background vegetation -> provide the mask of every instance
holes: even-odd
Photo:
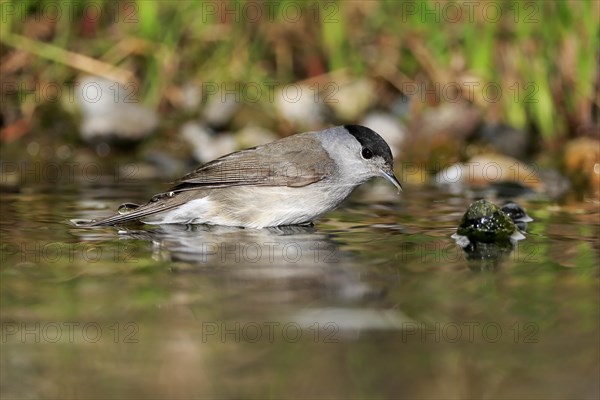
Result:
[[[3,1],[0,43],[2,94],[2,141],[30,140],[43,129],[66,141],[76,141],[75,128],[64,121],[76,120],[78,111],[67,91],[81,74],[93,74],[126,84],[134,83],[139,102],[157,111],[162,119],[159,135],[169,138],[182,118],[198,116],[207,103],[208,91],[200,91],[201,101],[191,108],[185,105],[189,87],[204,88],[203,83],[234,84],[235,91],[252,82],[264,87],[300,82],[312,86],[327,98],[330,83],[340,84],[360,79],[375,83],[375,98],[365,109],[392,108],[395,97],[411,97],[410,107],[395,115],[409,125],[429,110],[458,101],[477,108],[484,121],[507,124],[540,141],[542,150],[577,136],[598,136],[599,2],[582,0],[560,1],[495,1],[491,2],[411,1],[341,1],[337,2],[263,1],[84,1],[63,3],[50,1]],[[269,96],[263,96],[252,105],[250,113],[227,124],[234,131],[251,122],[285,135],[298,130],[286,123]],[[350,102],[361,96],[336,93],[337,102]],[[322,125],[346,121],[337,114],[327,115]],[[53,87],[58,85],[62,92],[54,96]],[[359,114],[345,119],[359,120]]]

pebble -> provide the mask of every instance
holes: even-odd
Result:
[[[437,173],[435,177],[435,183],[440,186],[447,187],[451,192],[456,193],[460,192],[466,187],[482,187],[509,182],[518,184],[524,187],[537,191],[543,190],[543,183],[538,175],[538,167],[534,164],[527,164],[511,157],[494,154],[486,154],[473,157],[467,163],[457,163],[450,166]]]
[[[375,85],[370,79],[360,79],[343,84],[337,85],[337,92],[331,93],[331,98],[328,104],[333,110],[336,116],[342,121],[349,122],[358,120],[372,105],[375,100]]]
[[[235,138],[230,133],[224,133],[216,134],[211,129],[196,121],[190,121],[182,125],[180,132],[182,136],[192,147],[192,154],[197,161],[204,163],[211,161],[219,157],[237,150],[237,146]]]
[[[281,117],[291,123],[292,125],[301,129],[311,129],[323,123],[325,114],[325,109],[324,104],[318,93],[315,93],[315,89],[307,85],[295,84],[281,87],[276,90],[275,97],[275,106]]]
[[[84,76],[79,82],[77,93],[77,103],[82,111],[83,117],[80,127],[80,134],[85,141],[95,143],[103,142],[108,143],[121,141],[134,142],[139,141],[147,137],[157,128],[159,120],[157,115],[153,110],[141,105],[136,97],[135,89],[120,84],[100,77],[90,76]]]
[[[240,101],[236,98],[236,94],[232,93],[224,95],[217,93],[208,99],[207,103],[201,114],[202,118],[209,126],[217,128],[227,126],[240,107]]]

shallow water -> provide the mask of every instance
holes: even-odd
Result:
[[[310,227],[245,230],[218,227],[184,226],[78,229],[67,224],[68,219],[106,215],[124,201],[142,201],[163,187],[155,183],[104,184],[30,187],[17,193],[2,193],[1,314],[2,327],[1,390],[4,398],[162,398],[166,397],[259,398],[597,398],[599,394],[599,220],[598,205],[587,202],[558,207],[546,201],[519,201],[534,219],[525,238],[497,259],[469,259],[450,237],[471,199],[446,194],[434,188],[407,187],[400,198],[384,184],[366,185],[341,207]]]

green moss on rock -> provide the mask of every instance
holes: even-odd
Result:
[[[516,227],[511,218],[506,214],[496,205],[486,200],[478,200],[470,205],[467,211],[464,215],[459,225],[457,232],[460,235],[467,236],[471,241],[489,243],[500,241],[509,240],[515,231]]]

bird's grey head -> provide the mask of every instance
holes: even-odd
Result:
[[[330,155],[337,163],[341,173],[351,181],[359,184],[371,178],[379,176],[388,179],[399,191],[402,187],[394,174],[393,157],[389,146],[381,136],[369,128],[359,125],[346,125],[328,129],[322,132],[322,139],[323,145]]]

